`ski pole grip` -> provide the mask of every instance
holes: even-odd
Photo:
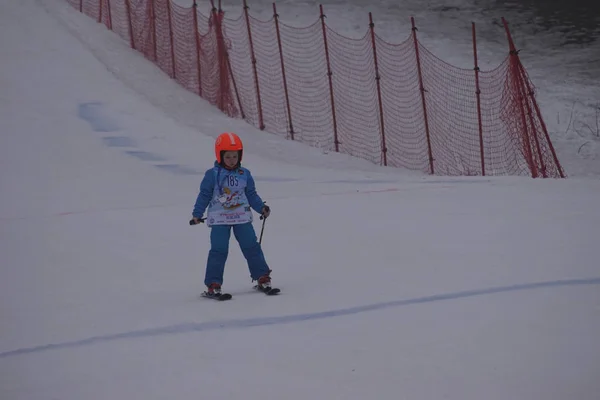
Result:
[[[195,219],[191,219],[188,224],[192,226],[195,225],[199,223],[203,223],[204,221],[204,219],[200,219],[199,222],[196,222]]]

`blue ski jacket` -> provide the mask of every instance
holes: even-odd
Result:
[[[240,166],[233,170],[225,169],[215,161],[214,167],[206,171],[200,185],[200,190],[195,203],[192,215],[196,218],[201,218],[208,206],[206,222],[208,226],[217,225],[232,225],[251,222],[253,217],[251,209],[260,214],[265,204],[256,191],[255,183],[250,171]]]

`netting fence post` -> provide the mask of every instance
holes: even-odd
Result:
[[[222,20],[223,12],[221,6],[221,0],[219,0],[219,13],[220,17],[219,28],[221,40],[223,47],[225,55],[225,60],[227,68],[234,90],[242,119],[245,119],[245,115],[240,97],[235,78],[233,72],[228,53],[227,48],[225,44],[225,40],[222,29]]]
[[[110,0],[106,0],[107,2],[108,23],[108,29],[111,30],[112,30],[112,20],[111,5]]]
[[[246,119],[245,115],[241,101],[235,78],[234,77],[233,72],[230,61],[228,55],[226,61],[228,71],[233,85],[234,91],[242,119]]]
[[[284,59],[283,56],[281,36],[280,32],[279,23],[279,16],[277,12],[276,5],[274,2],[273,4],[274,20],[275,24],[278,43],[278,47],[280,56],[281,69],[282,73],[283,84],[287,110],[288,114],[289,131],[291,140],[294,140],[294,133],[292,117],[286,76]]]
[[[524,68],[520,62],[519,64],[523,78],[526,84],[527,88],[527,92],[531,98],[535,110],[549,147],[554,161],[556,165],[560,178],[565,178],[565,176],[561,165],[559,161],[553,145],[551,141],[548,133],[547,128],[543,119],[537,102],[534,97],[534,92],[527,78]],[[545,166],[544,171],[545,173]]]
[[[339,145],[340,143],[338,139],[337,125],[336,116],[334,95],[332,77],[332,73],[329,54],[327,38],[326,30],[325,17],[322,4],[319,5],[320,11],[320,18],[322,22],[322,27],[326,60],[328,80],[329,81],[330,97],[331,108],[333,124],[334,137],[335,151],[339,153]]]
[[[375,76],[377,91],[378,102],[379,112],[379,119],[381,138],[381,148],[383,164],[385,166],[387,166],[387,151],[384,120],[383,109],[380,80],[381,78],[379,74],[378,61],[374,28],[374,24],[371,11],[369,12],[369,25],[370,29],[373,52],[374,65],[375,71]]]
[[[217,61],[219,65],[219,88],[218,93],[217,106],[221,111],[225,112],[225,108],[223,95],[223,91],[225,87],[224,81],[229,78],[222,76],[224,75],[223,66],[223,62],[224,56],[222,47],[224,47],[222,44],[223,40],[220,26],[219,15],[215,6],[213,0],[211,0],[212,10],[211,10],[215,32],[216,41]],[[228,72],[227,68],[225,72]]]
[[[514,69],[516,74],[512,77],[518,82],[516,84],[519,95],[519,103],[522,116],[523,130],[523,134],[525,138],[527,145],[527,155],[529,159],[530,168],[533,178],[538,178],[538,171],[534,156],[533,150],[533,146],[531,142],[531,135],[535,135],[533,131],[534,126],[529,127],[527,121],[527,114],[524,105],[527,101],[525,90],[518,72],[518,67],[515,65]]]
[[[219,7],[218,11],[214,4],[214,0],[211,0],[213,24],[215,30],[216,40],[217,56],[219,67],[219,93],[217,103],[219,109],[232,117],[233,113],[231,109],[225,107],[225,96],[229,96],[230,92],[229,79],[231,79],[242,118],[245,119],[245,117],[237,86],[229,58],[222,28],[222,20],[224,13],[221,7],[221,1],[219,0]]]
[[[251,60],[253,71],[255,87],[257,102],[257,107],[259,123],[259,127],[262,131],[265,128],[263,116],[262,104],[261,99],[259,82],[257,70],[257,61],[255,55],[251,29],[249,15],[249,8],[247,4],[247,0],[243,0],[243,6],[247,28],[250,50]]]
[[[523,103],[526,102],[526,96],[520,78],[516,72],[516,65],[513,69],[513,75],[512,79],[515,80],[516,89],[518,92],[518,98],[522,122],[523,126],[523,130],[521,133],[525,142],[526,146],[525,150],[528,163],[530,168],[531,174],[533,178],[537,178],[538,174],[537,169],[534,158],[530,134],[527,122],[525,109]]]
[[[535,122],[533,118],[533,113],[527,96],[530,95],[535,103],[532,95],[532,91],[526,87],[526,81],[528,83],[528,79],[518,55],[518,51],[515,52],[517,77],[522,95],[527,111],[527,116],[529,119],[530,129],[534,139],[535,149],[537,154],[537,158],[539,162],[539,168],[535,163],[535,159],[532,152],[532,162],[537,170],[541,171],[542,177],[546,178],[547,176],[546,168],[541,149],[538,135],[537,135]],[[506,32],[510,35],[509,31]]]
[[[134,39],[133,28],[131,12],[131,7],[130,0],[125,0],[125,7],[127,16],[128,26],[129,33],[130,45],[132,49],[135,49],[135,44]]]
[[[98,14],[97,23],[101,23],[102,19],[102,12],[104,0],[99,0],[99,10]]]
[[[201,63],[201,44],[198,25],[197,8],[197,0],[193,0],[193,14],[194,34],[196,49],[197,74],[198,78],[198,93],[201,98],[203,94],[202,88]]]
[[[80,0],[79,3],[79,10],[81,14],[83,11],[83,0]]]
[[[536,125],[533,119],[533,113],[527,97],[528,93],[526,89],[525,82],[527,78],[522,70],[522,66],[519,60],[518,66],[520,85],[522,89],[525,103],[527,110],[527,114],[531,128],[534,140],[537,157],[539,161],[539,170],[541,171],[542,177],[547,178],[546,168],[541,149],[537,133],[535,129]]]
[[[151,28],[153,47],[153,59],[155,62],[158,60],[157,55],[157,50],[156,29],[156,25],[155,4],[155,0],[149,0],[151,23]]]
[[[476,39],[476,34],[475,23],[472,23],[473,50],[474,58],[475,83],[476,85],[477,110],[480,147],[481,166],[482,176],[485,176],[485,160],[484,153],[483,130],[482,124],[481,105],[481,101],[480,97],[481,93],[479,82],[479,75],[480,69],[478,65],[478,61]]]
[[[167,6],[167,14],[169,29],[170,51],[171,55],[172,71],[172,78],[176,80],[176,65],[174,45],[174,39],[172,19],[172,5],[171,0],[166,0]]]
[[[414,17],[411,17],[412,33],[414,43],[415,51],[418,73],[419,85],[419,89],[421,94],[422,106],[423,110],[426,135],[428,150],[428,154],[430,170],[430,174],[434,175],[434,168],[432,150],[429,127],[427,112],[426,102],[425,97],[425,90],[423,82],[422,72],[419,51],[418,42],[416,33],[417,29],[415,24]]]
[[[509,44],[510,65],[509,70],[512,90],[516,90],[519,105],[521,122],[523,127],[521,132],[518,132],[522,137],[524,155],[529,166],[532,177],[535,178],[538,176],[537,171],[533,157],[531,142],[529,135],[526,117],[523,103],[526,99],[523,86],[520,77],[520,72],[518,67],[519,61],[518,54],[509,30],[507,21],[503,18],[502,19]]]

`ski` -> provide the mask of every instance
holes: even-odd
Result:
[[[224,301],[232,299],[232,295],[228,293],[214,294],[210,294],[206,291],[201,294],[201,298],[202,297],[219,301]]]
[[[280,293],[280,289],[278,288],[274,288],[272,287],[264,289],[257,285],[253,287],[258,291],[270,296],[279,294]]]

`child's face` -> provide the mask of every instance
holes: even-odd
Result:
[[[239,157],[239,153],[236,151],[229,151],[224,153],[223,157],[224,161],[224,163],[227,167],[231,168],[235,167],[238,163]]]

